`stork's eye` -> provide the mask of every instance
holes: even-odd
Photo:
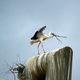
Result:
[[[54,35],[54,33],[51,33],[51,35]]]

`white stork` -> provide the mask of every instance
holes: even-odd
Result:
[[[59,35],[56,35],[53,33],[52,32],[49,32],[49,34],[48,35],[43,34],[43,30],[45,30],[46,26],[44,26],[35,32],[35,34],[33,35],[33,37],[31,37],[31,40],[30,43],[31,43],[31,45],[35,43],[38,43],[38,54],[39,54],[39,47],[41,43],[41,44],[43,51],[45,53],[44,48],[43,48],[43,44],[42,41],[47,40],[47,39],[53,38],[53,37],[56,37],[57,40],[59,40],[61,42],[61,40],[57,38],[57,37],[62,37],[65,38],[65,36],[59,36]],[[39,43],[38,42],[39,42]]]

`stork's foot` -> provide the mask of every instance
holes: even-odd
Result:
[[[44,53],[46,53],[45,50]]]
[[[38,52],[38,55],[42,54]],[[43,53],[46,53],[44,50]]]

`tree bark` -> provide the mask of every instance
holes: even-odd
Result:
[[[24,72],[23,70],[24,74],[23,75],[25,78],[22,79],[19,75],[19,72],[18,75],[19,80],[71,80],[72,68],[72,62],[73,52],[71,48],[69,47],[63,47],[65,48],[58,49],[55,51],[53,50],[52,52],[44,53],[41,54],[33,57],[31,58],[26,62]]]

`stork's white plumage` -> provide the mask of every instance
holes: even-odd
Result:
[[[46,26],[43,26],[43,27],[36,31],[32,38],[31,38],[31,42],[30,43],[31,43],[31,45],[35,43],[38,43],[38,54],[39,54],[39,47],[41,43],[42,49],[43,49],[44,53],[46,52],[44,50],[42,41],[52,38],[55,36],[57,40],[59,40],[61,42],[61,40],[56,37],[62,37],[65,38],[65,36],[59,36],[59,35],[56,35],[54,33],[51,32],[48,35],[43,34],[44,29],[45,30]],[[38,42],[39,42],[39,43]]]

